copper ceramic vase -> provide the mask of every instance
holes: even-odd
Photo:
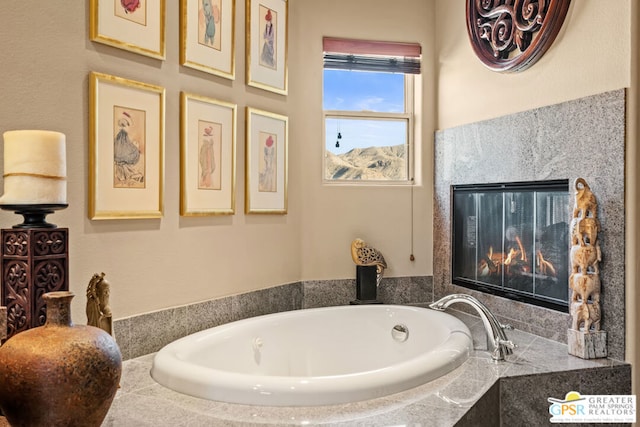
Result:
[[[12,337],[0,348],[0,407],[8,422],[13,426],[100,426],[106,415],[117,390],[120,378],[122,362],[120,351],[114,339],[106,332],[96,327],[72,324],[69,306],[74,293],[66,291],[43,294],[47,310],[46,323],[42,326],[27,330]]]

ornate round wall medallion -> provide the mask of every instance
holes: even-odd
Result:
[[[528,68],[541,58],[554,41],[563,23],[570,4],[570,0],[467,0],[466,14],[467,22],[467,28],[472,46],[479,59],[489,68],[495,71],[510,72],[518,72]]]

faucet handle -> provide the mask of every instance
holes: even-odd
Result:
[[[510,340],[507,340],[497,339],[497,344],[504,347],[511,349],[514,349],[519,347]]]
[[[504,340],[496,337],[495,342],[495,346],[491,354],[492,359],[496,361],[500,361],[505,360],[505,356],[513,354],[513,349],[518,347],[513,342],[509,340]]]
[[[512,325],[510,324],[500,324],[500,327],[504,330],[512,330],[514,329]]]

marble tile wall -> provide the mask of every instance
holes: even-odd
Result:
[[[165,345],[177,339],[196,332],[230,322],[256,316],[299,309],[340,305],[344,305],[355,299],[355,278],[342,280],[325,280],[297,282],[256,291],[157,311],[114,321],[114,335],[122,353],[123,359],[127,360],[158,351]],[[403,277],[401,278],[384,278],[379,288],[379,299],[388,304],[407,304],[432,302],[432,277]]]
[[[497,425],[500,418],[500,387],[499,382],[496,382],[469,410],[456,425],[456,427],[472,427]]]
[[[519,425],[525,419],[529,425],[548,425],[550,416],[548,412],[549,406],[547,399],[551,397],[562,399],[568,391],[578,391],[583,395],[631,395],[632,391],[630,382],[631,372],[631,365],[617,365],[594,370],[570,371],[541,374],[534,376],[515,376],[500,379],[500,419],[503,426]],[[540,387],[541,382],[545,387]]]
[[[625,137],[625,90],[622,89],[567,102],[437,132],[435,145],[434,238],[434,268],[433,285],[435,298],[457,292],[471,293],[487,304],[503,321],[523,330],[566,343],[570,315],[477,292],[451,284],[451,185],[559,179],[568,179],[571,184],[578,177],[584,177],[599,201],[599,217],[603,228],[599,235],[603,256],[601,267],[602,290],[601,299],[603,316],[602,327],[607,332],[609,356],[624,360],[624,335],[625,267],[624,263],[625,233],[624,201]]]
[[[496,425],[498,419],[500,425],[509,426],[523,425],[523,419],[529,425],[548,425],[550,416],[548,398],[553,397],[559,399],[563,399],[568,390],[578,390],[583,395],[628,395],[632,393],[630,381],[631,365],[617,365],[593,370],[571,371],[547,373],[540,373],[532,375],[516,375],[504,377],[494,384],[456,424],[457,427],[473,427],[481,425]]]

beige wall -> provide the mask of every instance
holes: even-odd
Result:
[[[385,275],[395,276],[432,274],[432,180],[434,113],[434,44],[432,35],[434,18],[432,3],[421,0],[403,0],[400,4],[391,6],[384,0],[295,0],[297,15],[291,25],[292,33],[303,39],[291,56],[302,72],[291,76],[290,80],[292,93],[304,94],[296,104],[296,111],[292,112],[292,139],[295,143],[295,157],[304,166],[298,178],[301,184],[302,220],[301,238],[303,259],[302,274],[303,279],[354,278],[355,269],[349,254],[350,241],[359,236],[383,252],[389,267]],[[421,95],[423,107],[418,134],[418,161],[423,167],[413,191],[413,228],[412,232],[411,187],[347,187],[323,186],[321,182],[323,134],[322,111],[322,36],[378,40],[417,42],[422,45],[424,73]],[[415,262],[410,261],[412,234]]]
[[[414,188],[415,242],[415,262],[408,261],[411,250],[411,190],[405,187],[387,188],[328,188],[320,186],[322,142],[321,99],[321,37],[327,35],[420,42],[426,59],[433,57],[432,4],[419,0],[405,1],[405,7],[390,8],[381,0],[324,1],[300,0],[290,1],[289,50],[289,97],[277,95],[245,86],[244,1],[236,0],[236,80],[231,81],[179,66],[179,1],[167,1],[166,61],[160,61],[88,41],[88,2],[79,2],[80,7],[62,8],[59,2],[38,2],[38,7],[7,8],[0,15],[0,50],[4,56],[0,68],[0,131],[31,128],[56,130],[67,134],[67,147],[69,208],[52,216],[49,220],[70,229],[70,287],[77,295],[72,312],[77,323],[84,323],[85,286],[94,272],[105,272],[112,285],[112,308],[117,318],[311,278],[347,278],[356,274],[349,253],[349,244],[356,235],[369,240],[386,254],[391,277],[431,273],[431,153],[434,113],[434,69],[432,61],[425,60],[426,76],[423,93],[426,102],[421,135],[425,146],[418,156],[424,167],[419,185]],[[119,220],[93,221],[88,219],[88,72],[96,71],[166,87],[166,153],[165,212],[162,220]],[[237,198],[236,215],[226,217],[184,218],[179,216],[179,91],[187,91],[238,104]],[[244,215],[244,154],[246,105],[290,116],[289,214],[285,215]],[[0,226],[9,227],[22,219],[8,212],[0,212]]]
[[[630,0],[608,0],[605,7],[601,0],[582,0],[572,1],[562,29],[551,47],[541,59],[525,72],[505,74],[491,71],[476,58],[468,39],[466,28],[465,1],[436,0],[436,26],[438,75],[437,128],[442,129],[565,101],[620,88],[630,87]]]
[[[33,2],[33,7],[5,8],[0,15],[0,51],[3,55],[0,70],[0,131],[31,128],[59,130],[67,135],[67,147],[69,208],[50,217],[51,222],[70,228],[70,287],[76,294],[73,314],[77,323],[84,323],[85,286],[94,272],[105,272],[112,285],[112,308],[116,318],[183,304],[272,286],[299,280],[301,268],[299,236],[301,213],[299,167],[291,170],[289,215],[283,216],[244,216],[244,107],[250,106],[288,115],[294,108],[295,97],[284,97],[248,87],[244,84],[244,1],[237,1],[237,68],[235,81],[218,78],[179,66],[178,19],[178,1],[167,1],[166,60],[160,61],[88,41],[88,2],[74,2],[74,7],[62,7],[62,2]],[[90,221],[87,214],[88,186],[88,75],[91,70],[159,85],[166,88],[166,161],[165,212],[162,220],[124,220]],[[179,216],[179,95],[182,90],[220,99],[238,104],[237,198],[236,215],[225,217],[183,218]],[[9,227],[21,219],[10,213],[1,213],[0,226]]]

